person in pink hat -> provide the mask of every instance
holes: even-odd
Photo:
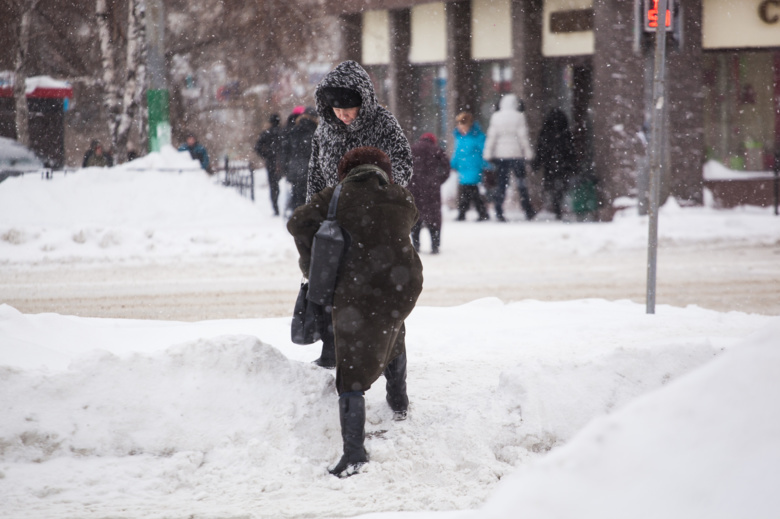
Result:
[[[448,179],[450,174],[449,159],[444,150],[438,145],[438,141],[435,135],[431,133],[424,133],[416,143],[412,145],[413,174],[407,188],[413,195],[421,217],[411,230],[412,243],[415,249],[420,251],[420,235],[422,227],[427,227],[431,237],[431,254],[438,254],[440,245],[442,221],[441,204],[441,185]]]

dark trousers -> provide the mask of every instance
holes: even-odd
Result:
[[[489,217],[483,200],[477,185],[459,185],[458,210],[458,220],[462,220],[465,219],[465,215],[472,203],[473,203],[479,215],[479,220],[487,220]]]
[[[294,211],[298,207],[305,204],[306,202],[307,183],[306,183],[305,178],[303,182],[293,182],[292,185],[291,192],[290,209]]]
[[[531,204],[529,194],[525,180],[526,174],[525,163],[525,159],[495,159],[497,183],[494,193],[494,200],[496,215],[499,218],[503,216],[503,204],[505,200],[506,191],[510,181],[510,172],[514,174],[517,182],[521,205],[528,219],[532,219],[536,213]]]
[[[277,169],[275,160],[267,160],[266,163],[271,201],[273,210],[275,215],[279,215],[278,200],[280,192],[279,181],[279,175]]]
[[[423,226],[427,226],[431,236],[432,252],[437,253],[440,245],[441,225],[439,222],[423,222],[422,220],[418,220],[418,222],[412,227],[411,234],[413,246],[419,253],[420,247],[420,233]]]

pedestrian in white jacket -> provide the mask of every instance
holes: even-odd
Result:
[[[502,211],[511,172],[515,175],[522,206],[528,220],[534,219],[536,212],[531,204],[525,180],[526,175],[525,166],[526,160],[533,160],[533,152],[530,145],[525,115],[518,110],[518,98],[513,94],[507,94],[500,100],[499,110],[492,114],[489,125],[483,154],[483,158],[494,163],[496,167],[497,184],[494,193],[494,202],[497,220],[506,221]]]

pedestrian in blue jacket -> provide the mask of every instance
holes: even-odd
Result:
[[[465,216],[473,201],[479,216],[479,221],[484,221],[490,219],[478,187],[482,179],[482,171],[491,167],[483,158],[483,151],[486,137],[470,112],[461,112],[456,118],[456,127],[454,131],[455,149],[451,161],[451,167],[458,172],[459,178],[458,214],[457,221],[465,220]]]

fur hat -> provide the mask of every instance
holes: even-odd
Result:
[[[381,170],[385,172],[390,183],[393,183],[391,163],[389,157],[378,148],[366,146],[352,149],[343,156],[338,165],[338,175],[339,181],[343,180],[352,170],[359,166],[366,165],[371,165],[378,166]]]
[[[362,99],[360,93],[355,90],[347,88],[332,86],[322,88],[322,95],[326,105],[330,107],[344,109],[358,107],[362,105]]]

